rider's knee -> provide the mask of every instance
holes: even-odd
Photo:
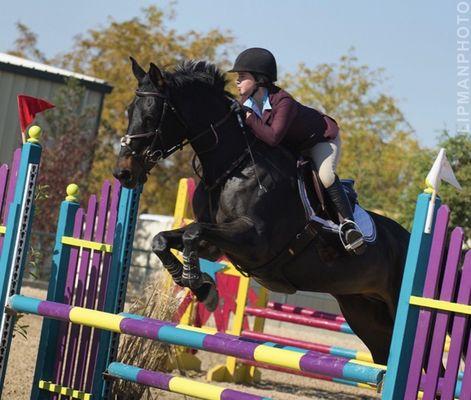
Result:
[[[330,166],[326,166],[325,168],[321,167],[319,170],[319,177],[324,187],[327,188],[333,185],[335,181],[336,175],[334,170]]]

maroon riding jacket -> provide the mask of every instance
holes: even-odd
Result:
[[[271,146],[277,146],[279,143],[293,150],[299,150],[311,147],[318,143],[328,141],[336,137],[339,131],[336,121],[330,117],[312,108],[303,105],[297,101],[287,92],[276,86],[272,85],[268,90],[269,99],[272,109],[266,109],[260,118],[253,112],[246,120],[247,125],[251,128],[255,136]],[[242,105],[248,97],[244,97],[240,101]]]

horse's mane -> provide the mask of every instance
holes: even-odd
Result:
[[[179,88],[193,84],[196,82],[201,83],[225,95],[232,96],[225,88],[228,82],[224,72],[223,72],[214,64],[206,61],[190,60],[186,60],[176,66],[173,72],[165,72],[165,79],[173,84],[174,87]]]

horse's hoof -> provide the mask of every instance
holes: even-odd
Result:
[[[196,296],[197,300],[205,305],[206,309],[211,312],[215,311],[218,305],[219,301],[219,297],[216,284],[214,280],[208,274],[204,273],[202,275],[202,285],[198,288],[192,291]]]

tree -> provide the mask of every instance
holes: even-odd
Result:
[[[172,9],[165,11],[153,6],[143,9],[143,15],[121,22],[117,22],[110,18],[108,24],[104,27],[90,30],[84,35],[77,38],[73,49],[60,58],[61,66],[75,71],[106,79],[114,88],[113,92],[106,98],[103,111],[101,127],[93,163],[90,186],[96,190],[104,178],[109,178],[115,163],[119,144],[119,137],[124,134],[127,124],[124,113],[127,106],[133,97],[136,84],[130,69],[129,55],[135,57],[141,65],[148,65],[151,61],[165,68],[171,67],[185,59],[204,59],[216,62],[223,67],[228,65],[227,56],[228,46],[234,40],[230,34],[214,30],[204,33],[191,31],[180,34],[167,26],[167,21],[174,17]],[[167,213],[173,213],[178,179],[192,175],[190,159],[192,155],[190,149],[185,149],[154,169],[146,185],[141,202],[141,211]]]
[[[371,70],[367,65],[361,65],[352,51],[341,57],[338,63],[330,64],[321,64],[312,68],[300,63],[296,74],[287,74],[282,84],[298,99],[305,104],[312,106],[334,117],[340,125],[342,142],[342,160],[338,170],[340,175],[354,178],[363,205],[372,209],[377,209],[390,216],[405,221],[402,194],[407,187],[416,185],[418,178],[414,173],[414,154],[420,151],[419,145],[413,135],[412,129],[405,119],[394,98],[386,94],[382,86],[385,81],[383,70]]]
[[[37,35],[33,32],[25,25],[20,22],[16,22],[16,27],[18,32],[18,36],[15,42],[15,49],[8,52],[8,53],[16,56],[33,60],[44,63],[47,62],[46,56],[37,48]]]
[[[442,198],[443,202],[450,206],[451,210],[451,226],[462,226],[465,230],[467,239],[471,237],[471,212],[470,208],[471,200],[471,133],[462,133],[452,136],[448,131],[444,131],[439,142],[439,147],[445,148],[449,160],[458,181],[462,187],[462,191],[459,191],[447,183],[443,183],[440,188],[439,193]]]
[[[440,148],[445,148],[447,157],[452,167],[458,181],[462,187],[462,191],[458,191],[457,189],[445,182],[441,183],[438,193],[443,203],[449,205],[452,211],[451,216],[451,226],[460,226],[464,228],[466,233],[466,237],[471,237],[471,212],[468,205],[471,201],[471,135],[468,133],[461,133],[454,136],[447,131],[443,131],[439,138],[439,141],[436,148],[430,149],[423,149],[413,155],[414,174],[417,178],[415,184],[408,187],[403,194],[405,210],[405,213],[409,218],[403,221],[406,228],[411,228],[413,215],[418,194],[422,192],[425,188],[425,178],[430,170],[438,154]]]

